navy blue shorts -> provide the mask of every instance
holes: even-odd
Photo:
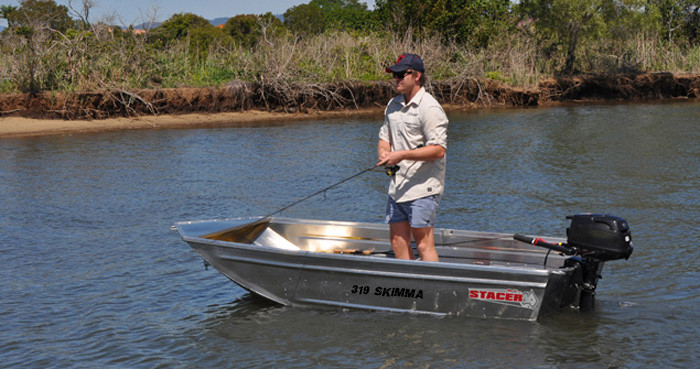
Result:
[[[389,197],[387,202],[385,223],[389,223],[409,222],[411,227],[416,228],[434,227],[441,195],[431,195],[426,197],[406,202],[397,203],[393,198]]]

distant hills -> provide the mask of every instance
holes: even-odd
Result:
[[[226,23],[230,17],[225,17],[221,18],[216,18],[208,21],[214,26],[217,26]]]
[[[151,24],[150,23],[150,28],[149,27],[149,23],[144,23],[136,25],[133,26],[134,29],[149,29],[158,27],[161,25],[161,22],[155,22]]]

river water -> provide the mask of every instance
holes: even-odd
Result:
[[[609,213],[629,220],[636,248],[630,259],[607,263],[599,285],[596,312],[583,314],[571,308],[533,322],[282,307],[254,297],[212,269],[205,270],[201,260],[170,228],[174,221],[264,215],[375,164],[378,119],[292,122],[209,129],[134,131],[0,139],[0,367],[17,368],[455,368],[619,368],[696,367],[700,348],[698,248],[700,244],[700,106],[698,102],[634,105],[605,105],[450,113],[447,186],[437,222],[449,228],[565,236],[566,215],[584,212]],[[382,221],[387,180],[383,173],[370,172],[285,211],[281,216],[375,222]]]

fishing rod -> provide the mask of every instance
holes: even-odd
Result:
[[[261,218],[263,219],[268,218],[302,202],[303,202],[315,196],[325,192],[346,182],[367,172],[374,170],[378,166],[374,165],[373,166],[363,170],[344,179],[336,183],[326,187],[314,193],[294,202],[266,215]],[[386,169],[388,176],[389,174],[389,169]]]
[[[270,217],[311,198],[325,192],[346,182],[367,172],[374,170],[378,167],[374,165],[348,177],[338,182],[324,188],[314,193],[296,201],[265,215],[259,219],[250,223],[240,225],[202,236],[205,238],[218,240],[239,241],[242,239],[250,239],[254,234],[257,238],[258,232],[247,232],[255,228],[261,232],[267,226]],[[384,169],[386,174],[392,177],[399,168],[397,166]]]

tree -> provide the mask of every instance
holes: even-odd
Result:
[[[229,19],[225,24],[223,29],[224,33],[230,35],[234,40],[236,42],[242,46],[247,47],[252,47],[257,44],[261,36],[256,20],[256,16],[252,14],[248,14],[246,15],[238,15]]]
[[[224,26],[224,33],[229,35],[239,44],[245,47],[252,48],[258,44],[263,40],[270,44],[273,39],[283,36],[287,32],[283,23],[271,13],[269,12],[263,15],[255,15],[251,14],[245,15],[239,15],[229,19]]]
[[[45,56],[51,48],[51,41],[60,34],[64,34],[75,25],[68,13],[67,7],[57,4],[52,0],[23,0],[18,8],[4,6],[0,11],[7,20],[10,31],[23,39],[23,43],[14,50],[21,61],[17,67],[16,78],[20,87],[23,91],[35,93],[40,90],[48,78],[45,72],[49,63],[53,61]]]
[[[15,26],[26,26],[30,27],[37,26],[50,29],[54,31],[64,32],[70,28],[74,27],[74,22],[68,14],[68,8],[62,5],[58,5],[52,0],[23,0],[15,11],[10,11],[7,15],[8,24],[12,23]]]
[[[270,12],[268,12],[262,15],[257,16],[256,22],[260,28],[262,35],[264,41],[269,44],[272,44],[271,40],[281,37],[285,36],[287,33],[287,29],[279,18],[275,16]]]
[[[213,28],[209,21],[200,16],[190,13],[177,13],[172,16],[153,31],[153,36],[158,38],[165,42],[169,42],[187,37],[193,29],[200,28]]]
[[[18,8],[14,6],[5,5],[1,5],[0,8],[0,18],[5,18],[8,23],[8,28],[12,28],[14,26],[11,22],[13,18],[12,13],[16,12]]]
[[[188,55],[190,62],[195,64],[203,62],[207,59],[210,46],[223,38],[224,34],[220,29],[211,25],[209,21],[197,15],[190,13],[179,13],[174,15],[159,26],[148,33],[149,42],[154,43],[160,42],[165,45],[183,44],[188,51]]]
[[[292,32],[298,35],[308,35],[319,34],[329,29],[351,31],[366,31],[378,28],[377,18],[373,12],[367,9],[367,5],[356,0],[312,0],[307,4],[303,4],[290,8],[284,14],[285,23]]]
[[[284,14],[284,23],[292,32],[298,35],[313,35],[323,33],[326,28],[326,20],[320,7],[316,4],[301,4],[288,9]]]
[[[447,0],[436,2],[431,11],[427,16],[429,23],[429,32],[442,35],[443,39],[456,41],[479,47],[486,47],[492,38],[501,34],[509,28],[513,28],[516,23],[511,13],[511,1],[507,0]]]
[[[80,9],[76,9],[73,5],[73,0],[68,0],[68,6],[78,17],[80,21],[81,25],[83,29],[90,29],[91,25],[89,19],[90,12],[96,4],[95,0],[81,0],[80,5]]]
[[[351,31],[365,31],[376,27],[377,23],[373,15],[372,11],[368,10],[366,3],[361,3],[357,0],[310,0],[309,5],[317,5],[321,10],[326,21],[327,26],[332,29]]]
[[[407,36],[414,35],[420,36],[424,34],[426,25],[430,23],[431,12],[437,3],[441,3],[441,0],[376,0],[375,9],[379,22],[387,27],[389,31],[397,35],[403,35]]]
[[[668,42],[689,40],[691,42],[697,40],[697,34],[700,29],[700,0],[648,0],[645,5],[646,11],[653,23],[655,23],[658,31]]]
[[[693,9],[689,13],[687,22],[685,27],[685,33],[687,34],[689,42],[697,45],[700,39],[700,3],[696,2]]]
[[[576,51],[580,41],[585,37],[592,35],[600,28],[604,18],[605,5],[609,5],[614,0],[522,0],[520,4],[525,13],[533,18],[541,39],[549,37],[553,43],[564,45],[566,49],[566,57],[565,64],[561,72],[566,75],[573,74],[576,57]]]

